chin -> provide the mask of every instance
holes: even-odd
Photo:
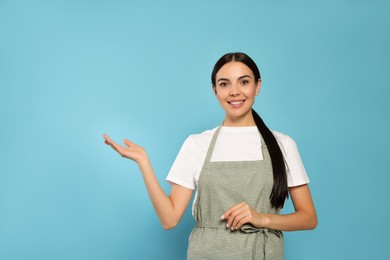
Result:
[[[237,120],[244,119],[250,116],[252,117],[251,109],[243,111],[226,111],[226,117],[230,118],[236,121]]]

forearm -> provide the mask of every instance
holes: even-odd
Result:
[[[258,213],[258,219],[263,219],[257,222],[263,223],[261,225],[266,228],[271,229],[285,231],[307,230],[314,229],[317,225],[317,217],[315,212],[298,211],[290,214],[281,215],[275,214],[268,214]]]
[[[167,229],[173,228],[178,223],[186,208],[192,196],[192,190],[174,184],[169,198],[160,185],[155,175],[151,164],[144,148],[126,139],[124,141],[125,147],[114,142],[108,135],[104,134],[105,142],[108,146],[109,145],[123,157],[135,161],[138,165],[142,174],[148,192],[152,203],[163,227]]]
[[[151,201],[161,223],[164,229],[169,229],[174,227],[179,222],[180,218],[175,212],[174,206],[169,196],[166,195],[166,194],[160,185],[155,175],[154,171],[150,162],[148,158],[146,158],[139,162],[138,165],[142,174],[145,184],[147,190]]]

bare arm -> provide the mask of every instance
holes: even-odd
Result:
[[[282,215],[274,214],[266,214],[259,212],[257,212],[244,202],[238,204],[233,206],[224,213],[222,219],[226,219],[228,227],[232,229],[239,229],[244,223],[250,223],[255,226],[284,231],[290,231],[312,229],[316,227],[318,222],[316,213],[308,185],[303,185],[289,188],[290,195],[295,209],[294,213]]]
[[[123,157],[133,160],[137,163],[141,172],[150,198],[156,212],[164,229],[170,229],[176,226],[180,220],[192,197],[193,190],[181,186],[176,184],[172,185],[171,193],[168,197],[161,187],[156,177],[150,161],[144,148],[126,139],[123,141],[126,146],[122,146],[116,143],[107,135],[103,135],[106,144],[111,146],[115,150]]]

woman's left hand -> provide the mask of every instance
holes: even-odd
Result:
[[[231,207],[226,211],[224,213],[221,218],[222,220],[226,220],[227,224],[227,228],[229,228],[232,230],[236,230],[242,228],[240,227],[246,223],[249,223],[256,227],[263,227],[266,219],[262,214],[257,212],[246,203],[245,202],[241,202],[241,203],[235,205]]]

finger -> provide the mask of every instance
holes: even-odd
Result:
[[[242,226],[243,225],[247,223],[250,223],[252,219],[252,216],[250,215],[248,215],[246,216],[239,221],[236,226],[236,229],[240,229]]]
[[[120,153],[121,147],[121,146],[114,142],[108,135],[104,134],[103,136],[105,139],[105,143],[109,145],[115,150]]]
[[[105,138],[104,141],[105,144],[112,146],[109,138],[103,137]]]
[[[123,143],[127,146],[129,147],[133,145],[135,144],[133,143],[129,140],[128,139],[124,139]]]
[[[238,225],[243,219],[247,217],[250,212],[249,212],[245,210],[246,211],[243,211],[238,214],[234,217],[234,219],[231,224],[231,228],[232,230],[237,229],[238,229]]]
[[[112,143],[113,143],[113,141],[107,134],[103,134],[103,136],[105,140],[105,142],[109,144]]]
[[[105,138],[105,140],[110,140],[110,138],[107,134],[103,134],[103,138]]]
[[[246,204],[245,202],[241,202],[241,203],[234,205],[224,212],[224,213],[221,217],[221,219],[228,219],[231,213],[235,210],[245,205]]]
[[[221,217],[221,219],[229,219],[230,216],[233,211],[241,207],[244,203],[242,202],[243,203],[236,204],[231,207],[225,211]]]
[[[249,211],[248,210],[248,208],[244,205],[237,209],[232,212],[231,213],[227,221],[227,223],[228,227],[233,228],[237,225],[238,221],[245,216],[245,212]]]

